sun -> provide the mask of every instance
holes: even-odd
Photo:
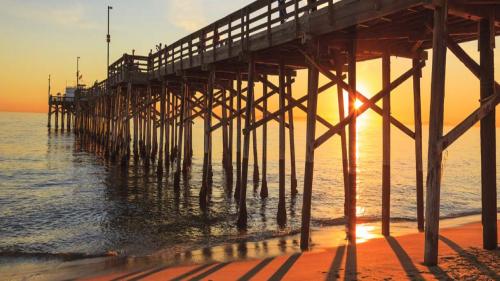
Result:
[[[357,99],[356,100],[354,104],[355,109],[359,109],[363,104],[363,102],[361,100]]]

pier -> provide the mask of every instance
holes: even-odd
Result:
[[[415,143],[416,184],[415,191],[418,230],[425,232],[424,260],[427,265],[436,265],[438,255],[440,190],[443,152],[473,126],[480,122],[483,245],[485,249],[497,249],[497,213],[495,109],[500,100],[500,86],[494,79],[494,53],[495,37],[500,34],[500,5],[499,1],[437,0],[285,0],[258,0],[171,44],[163,46],[146,56],[125,54],[109,66],[108,78],[88,88],[78,88],[73,98],[49,96],[48,127],[54,114],[54,128],[72,129],[82,142],[91,144],[94,150],[125,167],[132,160],[141,162],[146,168],[155,164],[158,177],[168,177],[172,171],[173,188],[177,192],[182,189],[181,180],[189,178],[193,154],[193,138],[204,138],[202,183],[199,189],[199,207],[204,210],[209,209],[212,189],[212,138],[215,131],[221,131],[225,188],[237,200],[238,217],[234,227],[246,230],[248,213],[255,211],[247,208],[247,198],[250,164],[254,165],[253,181],[260,182],[260,198],[268,197],[267,162],[267,124],[275,121],[279,128],[279,200],[276,222],[284,227],[287,223],[285,198],[303,195],[300,247],[304,251],[310,249],[310,230],[315,150],[329,140],[339,137],[343,172],[344,210],[348,240],[355,243],[356,236],[357,118],[371,109],[382,117],[382,235],[390,236],[391,171],[391,130],[400,130]],[[449,49],[480,81],[477,109],[446,134],[443,130],[445,98],[446,57]],[[410,128],[391,114],[391,93],[406,81],[413,82],[414,127]],[[371,97],[357,89],[356,64],[367,60],[381,60],[382,89]],[[431,92],[428,150],[427,179],[424,185],[422,149],[421,87],[429,87]],[[306,148],[305,163],[296,163],[293,110],[304,111],[307,117]],[[317,113],[320,94],[336,90],[339,121],[335,125]],[[391,79],[391,57],[407,58],[412,65],[398,77]],[[458,43],[478,41],[481,61],[476,62]],[[299,78],[298,71],[307,71],[307,90],[303,93],[292,93],[292,86]],[[428,64],[432,65],[431,85],[421,85],[422,69]],[[204,128],[203,135],[194,135],[193,124],[194,120],[202,120]],[[303,186],[297,186],[297,171],[303,165],[304,169]],[[268,105],[269,98],[276,96],[279,100],[277,110],[272,110]],[[317,125],[327,129],[320,135],[315,134]],[[344,90],[348,93],[347,107],[344,106]],[[262,135],[262,143],[257,143],[257,132]],[[285,174],[287,164],[291,167],[291,175]],[[320,86],[320,76],[328,81]],[[286,177],[290,177],[290,186],[286,185]],[[262,151],[261,156],[257,153],[259,144]]]

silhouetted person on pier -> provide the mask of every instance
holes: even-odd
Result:
[[[214,49],[220,45],[219,41],[220,39],[219,35],[217,30],[214,31],[213,40],[213,47]]]
[[[308,8],[305,13],[306,14],[312,13],[313,12],[317,10],[317,6],[313,6],[316,4],[316,0],[309,0],[307,1],[308,7]]]
[[[201,55],[204,50],[205,46],[205,36],[203,32],[201,35],[200,33],[198,45],[197,51],[198,49],[198,54]]]
[[[286,20],[287,13],[286,10],[286,0],[278,0],[279,8],[279,15],[281,23],[284,23]]]

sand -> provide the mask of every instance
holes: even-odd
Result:
[[[218,262],[180,266],[160,266],[144,267],[139,270],[128,269],[89,278],[84,280],[335,280],[339,279],[348,280],[500,280],[500,250],[488,251],[482,250],[482,228],[480,222],[475,222],[456,227],[442,229],[440,233],[439,254],[439,266],[429,267],[423,265],[424,234],[420,233],[409,234],[397,237],[377,238],[351,245],[344,242],[335,247],[315,250],[309,252],[258,259]]]

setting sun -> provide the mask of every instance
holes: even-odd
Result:
[[[356,99],[354,106],[357,110],[358,109],[363,105],[363,102],[358,99]]]

